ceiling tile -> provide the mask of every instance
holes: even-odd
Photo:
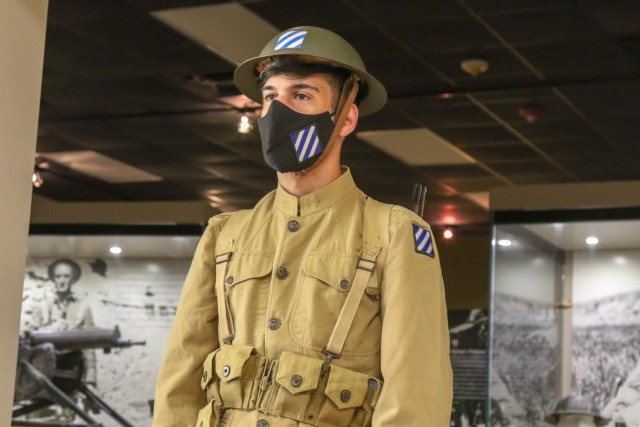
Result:
[[[356,136],[392,156],[397,158],[405,163],[413,166],[463,164],[474,163],[473,159],[432,132],[425,128],[412,129],[359,132]]]
[[[234,64],[238,64],[247,59],[256,55],[269,40],[276,36],[279,30],[271,24],[240,4],[236,3],[223,3],[213,5],[168,9],[152,12],[152,16],[172,28],[197,42]]]
[[[437,133],[444,138],[453,144],[461,148],[468,146],[479,145],[484,145],[499,142],[511,142],[517,139],[510,131],[496,124],[495,125],[479,126],[456,128],[438,129]]]
[[[520,143],[512,143],[514,144],[487,146],[469,146],[464,148],[464,151],[469,155],[484,163],[494,163],[504,161],[535,160],[539,160],[541,156],[530,147]]]
[[[119,184],[124,183],[160,181],[162,178],[93,151],[84,150],[86,151],[74,151],[47,153],[38,153],[46,159],[52,160],[69,168],[79,172],[110,183]]]
[[[468,164],[466,165],[440,165],[419,167],[418,169],[422,171],[427,175],[435,179],[441,180],[448,179],[462,178],[485,177],[490,176],[490,173],[478,165],[472,164]]]

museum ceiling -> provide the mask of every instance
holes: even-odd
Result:
[[[376,76],[388,89],[389,102],[380,113],[360,119],[359,129],[344,146],[344,163],[350,166],[359,186],[373,198],[410,207],[412,185],[419,182],[428,188],[425,218],[435,225],[486,226],[488,189],[497,186],[631,180],[640,180],[640,3],[633,0],[600,1],[516,0],[421,0],[385,1],[359,0],[252,0],[231,2],[170,0],[52,0],[49,7],[36,164],[45,183],[33,193],[58,201],[162,201],[207,200],[220,211],[250,207],[275,186],[275,175],[263,162],[257,127],[258,107],[239,95],[231,80],[236,63],[252,55],[276,32],[298,25],[317,25],[339,32],[361,53],[370,73]],[[242,115],[249,117],[249,133],[238,132]],[[462,70],[463,60],[481,60]]]

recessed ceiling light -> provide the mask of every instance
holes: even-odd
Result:
[[[122,251],[122,249],[118,246],[113,246],[108,250],[113,254],[120,254]]]
[[[505,239],[502,239],[498,240],[498,245],[505,247],[511,246],[512,244],[511,240]]]
[[[599,239],[597,237],[593,236],[590,236],[586,238],[586,243],[589,245],[596,245],[599,243]]]
[[[446,239],[451,239],[453,236],[453,232],[451,228],[446,228],[443,234],[443,237]]]

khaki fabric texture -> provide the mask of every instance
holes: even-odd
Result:
[[[200,410],[208,403],[200,388],[205,358],[219,346],[215,281],[215,254],[231,241],[233,256],[225,268],[224,287],[234,332],[233,345],[253,346],[254,352],[271,360],[280,360],[284,352],[324,360],[323,349],[328,342],[356,273],[357,260],[363,249],[362,233],[365,196],[356,186],[347,168],[340,178],[317,192],[298,199],[279,188],[262,199],[253,210],[241,213],[248,218],[231,236],[223,227],[231,215],[225,214],[213,217],[199,244],[183,290],[157,383],[154,426],[194,426]],[[333,360],[331,365],[360,373],[362,377],[337,369],[329,373],[336,387],[327,390],[331,399],[342,404],[339,393],[350,381],[351,400],[345,406],[361,399],[366,390],[364,378],[375,377],[384,381],[373,415],[371,426],[448,427],[452,397],[452,377],[444,289],[437,249],[435,258],[416,252],[412,224],[431,229],[423,220],[405,208],[393,206],[389,220],[389,246],[382,249],[377,266],[368,283],[340,357]],[[258,410],[225,410],[220,425],[251,426],[263,418],[271,427],[304,426],[302,422],[262,414]]]

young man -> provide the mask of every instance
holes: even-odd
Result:
[[[211,219],[196,252],[182,295],[157,385],[154,426],[233,426],[282,427],[317,426],[360,426],[447,427],[453,398],[445,299],[438,255],[428,224],[406,209],[375,202],[357,189],[348,169],[340,166],[340,150],[346,136],[355,130],[359,115],[372,114],[386,103],[386,92],[380,83],[367,72],[357,52],[337,34],[316,27],[297,27],[275,37],[258,56],[243,63],[236,69],[235,80],[242,93],[264,105],[259,125],[266,163],[277,171],[278,189],[264,197],[252,210],[219,215]]]

